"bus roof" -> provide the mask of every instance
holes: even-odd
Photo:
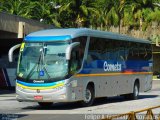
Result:
[[[77,37],[84,36],[88,36],[104,38],[120,40],[131,41],[135,42],[150,43],[150,41],[142,39],[136,38],[135,38],[128,36],[124,35],[111,32],[102,31],[89,29],[87,28],[69,28],[67,29],[53,29],[43,30],[31,33],[32,34],[27,35],[24,39],[24,41],[29,42],[29,41],[32,42],[39,42],[56,41],[64,41],[72,39]]]

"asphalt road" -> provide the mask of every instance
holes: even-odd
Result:
[[[46,109],[39,107],[37,103],[31,102],[20,102],[16,101],[14,92],[2,91],[1,89],[0,94],[0,110],[1,116],[0,114],[0,119],[5,120],[32,120],[83,120],[91,120],[95,119],[95,120],[103,118],[103,117],[108,115],[126,113],[131,111],[140,110],[146,108],[160,105],[160,80],[156,80],[158,81],[153,81],[153,86],[151,91],[143,93],[142,94],[141,92],[138,100],[126,100],[122,97],[112,97],[101,100],[97,100],[93,106],[89,107],[81,107],[79,103],[56,103],[50,108]],[[160,113],[160,107],[159,109],[155,109],[153,113],[158,114]]]

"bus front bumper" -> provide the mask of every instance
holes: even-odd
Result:
[[[38,102],[71,102],[75,100],[71,99],[71,97],[69,97],[69,94],[71,93],[68,92],[66,87],[61,88],[63,89],[52,90],[54,89],[44,90],[34,90],[24,89],[17,86],[16,89],[16,94],[17,92],[16,99],[21,102],[23,101]]]

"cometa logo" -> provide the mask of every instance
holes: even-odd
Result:
[[[104,71],[121,71],[122,69],[122,65],[117,62],[116,64],[108,64],[105,60],[104,65]]]
[[[44,81],[42,80],[36,81],[38,80],[33,80],[33,83],[44,83]]]

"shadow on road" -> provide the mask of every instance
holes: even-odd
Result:
[[[102,98],[103,99],[99,98],[101,99],[96,99],[94,106],[105,104],[114,103],[121,102],[132,101],[134,100],[128,100],[121,96],[116,96],[116,97]],[[139,95],[139,96],[138,100],[142,99],[153,98],[157,97],[159,95]]]
[[[14,94],[15,92],[16,91],[12,89],[8,90],[10,89],[0,89],[0,95],[9,94]]]
[[[80,103],[81,102],[75,102],[71,103],[56,103],[51,106],[52,107],[46,108],[40,107],[38,104],[34,106],[28,106],[21,109],[25,110],[31,109],[34,110],[70,110],[74,109],[83,108]],[[117,96],[116,97],[102,98],[96,99],[93,105],[94,106],[96,106],[106,104],[114,103],[123,102],[130,101],[132,100],[127,100],[123,98],[125,97]],[[140,95],[139,97],[140,101],[141,99],[154,98],[158,96],[159,95]]]
[[[141,99],[152,98],[158,97],[158,95],[140,95],[138,99]]]
[[[19,114],[20,115],[16,114],[1,114],[0,116],[0,120],[15,120],[20,119],[27,116],[29,115],[25,115]]]
[[[32,109],[33,110],[70,110],[80,108],[82,107],[80,103],[79,105],[79,102],[74,102],[72,103],[55,103],[50,107],[40,107],[38,104],[34,106],[30,106],[22,108],[24,110]]]

